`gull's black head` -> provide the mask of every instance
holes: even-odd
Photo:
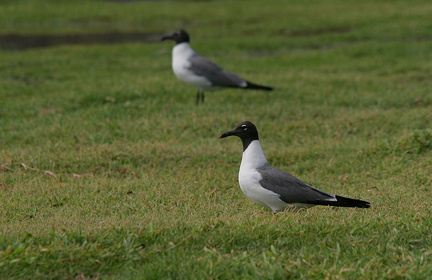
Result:
[[[223,138],[231,136],[237,136],[241,138],[243,145],[243,152],[248,147],[251,142],[255,140],[259,140],[257,128],[256,127],[252,122],[248,121],[246,121],[239,123],[233,130],[223,133],[219,138]]]
[[[177,30],[171,35],[166,36],[162,37],[162,40],[172,40],[176,42],[176,44],[179,44],[185,42],[189,42],[190,40],[189,36],[187,32],[183,30]]]

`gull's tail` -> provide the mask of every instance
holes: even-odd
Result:
[[[314,201],[308,202],[309,204],[322,205],[328,206],[349,207],[365,208],[369,208],[371,207],[370,203],[365,201],[338,196],[336,194],[335,199],[336,197],[337,201]]]
[[[247,81],[246,87],[243,88],[246,89],[254,89],[270,91],[274,89],[271,87],[259,85],[252,83]]]

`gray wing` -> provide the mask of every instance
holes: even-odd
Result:
[[[234,87],[246,87],[247,83],[245,80],[236,75],[226,71],[216,64],[209,60],[197,54],[195,54],[189,58],[190,66],[188,69],[198,76],[203,76],[211,82],[213,86]]]
[[[316,201],[335,201],[335,195],[322,191],[309,185],[295,177],[285,172],[271,166],[268,164],[258,169],[257,169],[262,176],[260,183],[263,187],[281,195],[280,199],[288,203],[306,203]]]

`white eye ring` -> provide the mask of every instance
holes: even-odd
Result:
[[[245,129],[243,130],[247,130],[247,126],[246,125],[242,125],[242,127]]]

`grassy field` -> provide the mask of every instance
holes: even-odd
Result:
[[[117,32],[139,32],[163,35],[179,28],[189,30],[194,48],[230,70],[255,82],[276,87],[274,92],[225,90],[206,94],[206,104],[194,106],[195,90],[177,80],[171,70],[171,43],[163,42],[61,46],[20,50],[0,49],[0,279],[426,279],[432,275],[432,31],[430,1],[283,1],[149,1],[137,2],[91,1],[1,0],[0,5],[0,34],[51,35]],[[274,214],[246,199],[238,186],[237,177],[242,152],[239,138],[218,139],[219,135],[245,119],[257,124],[264,151],[270,163],[325,191],[372,202],[372,209],[343,209],[316,207],[305,211]]]

